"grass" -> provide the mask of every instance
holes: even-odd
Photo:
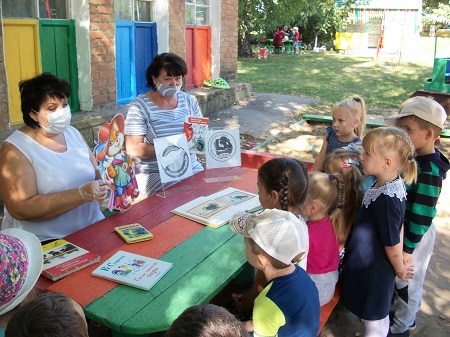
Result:
[[[383,115],[391,115],[403,101],[418,89],[422,89],[425,79],[431,77],[432,67],[412,63],[402,64],[378,64],[373,62],[372,57],[359,57],[329,52],[321,53],[306,52],[301,55],[269,55],[268,59],[246,58],[238,59],[238,82],[252,83],[253,91],[258,92],[294,95],[319,99],[321,102],[310,107],[308,113],[324,113],[329,114],[335,103],[353,95],[360,95],[365,99],[368,113]]]

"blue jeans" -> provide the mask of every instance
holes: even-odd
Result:
[[[408,295],[407,302],[398,296],[395,297],[394,304],[394,313],[393,324],[390,329],[392,333],[402,333],[409,329],[416,319],[416,315],[420,308],[422,301],[422,293],[426,274],[433,250],[436,233],[435,226],[433,222],[427,232],[423,235],[422,239],[414,251],[412,262],[414,265],[414,278],[407,283],[396,277],[396,288],[401,289],[408,285]]]

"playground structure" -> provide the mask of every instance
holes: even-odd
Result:
[[[411,97],[418,96],[423,96],[432,97],[443,106],[448,115],[450,112],[450,49],[445,50],[443,55],[439,49],[438,44],[439,38],[450,38],[450,29],[440,29],[436,31],[435,38],[434,63],[432,75],[432,78],[426,80],[424,84],[424,89],[421,89],[412,94]]]

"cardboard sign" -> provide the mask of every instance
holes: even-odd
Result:
[[[209,130],[206,135],[206,168],[219,168],[241,166],[240,136],[238,127],[235,129]]]

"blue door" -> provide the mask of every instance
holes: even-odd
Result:
[[[132,100],[138,95],[147,91],[146,84],[145,73],[148,66],[153,58],[157,53],[157,46],[156,23],[116,21],[116,75],[118,104],[124,104]]]
[[[135,53],[136,85],[137,95],[147,92],[149,89],[146,85],[146,80],[145,76],[146,70],[149,65],[158,52],[157,45],[156,23],[135,22]]]

